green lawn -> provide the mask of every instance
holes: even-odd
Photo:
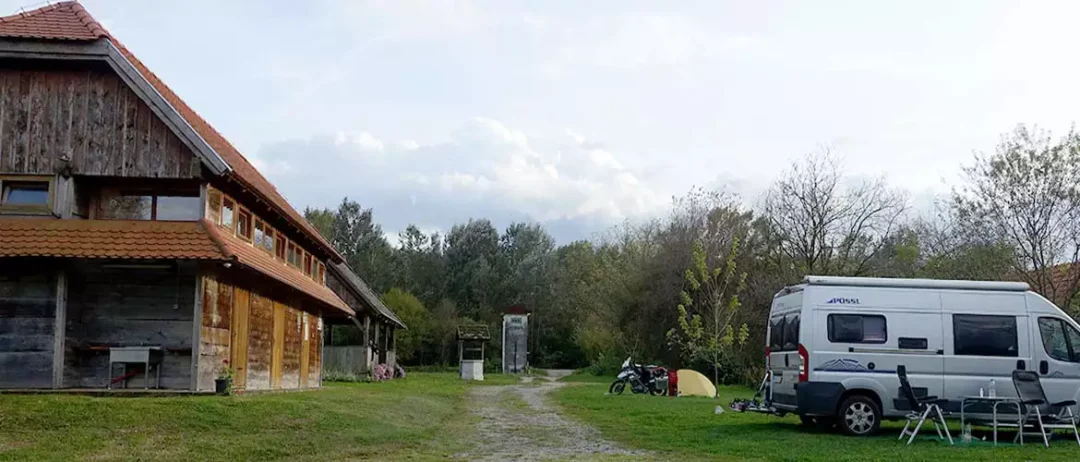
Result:
[[[726,408],[733,397],[751,397],[753,392],[748,389],[721,387],[721,400],[685,397],[674,398],[633,395],[605,395],[610,378],[587,381],[577,376],[577,383],[554,392],[555,400],[566,413],[601,430],[605,437],[629,447],[669,454],[674,459],[744,460],[748,459],[769,460],[843,461],[853,460],[1080,460],[1080,449],[1074,439],[1059,439],[1048,450],[1038,443],[1022,447],[1005,444],[996,448],[989,443],[976,442],[965,446],[958,439],[959,422],[948,422],[959,445],[951,447],[936,441],[932,427],[927,427],[912,445],[906,447],[897,440],[903,423],[886,422],[879,437],[855,438],[803,428],[796,417],[779,418],[767,415],[733,413]],[[725,406],[725,414],[714,415],[717,404]]]
[[[98,397],[59,395],[0,395],[0,460],[71,460],[292,460],[441,459],[464,449],[459,436],[471,427],[471,415],[465,411],[464,394],[467,386],[453,374],[415,373],[405,379],[379,383],[328,384],[322,391],[256,394],[236,397],[203,396],[150,398],[134,397]]]

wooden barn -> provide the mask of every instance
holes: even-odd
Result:
[[[362,305],[351,307],[327,285],[328,265],[343,265],[343,258],[236,149],[76,3],[64,2],[0,19],[0,389],[68,389],[139,388],[210,391],[226,364],[235,370],[234,390],[308,389],[321,386],[322,341],[325,322],[354,322],[356,315],[376,322],[375,330],[392,324],[386,316]]]

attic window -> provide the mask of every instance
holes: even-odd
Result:
[[[248,241],[252,241],[252,217],[250,212],[240,208],[236,222],[236,234],[241,238]]]
[[[48,177],[24,176],[0,176],[0,210],[17,212],[45,213],[50,211],[52,179]]]
[[[254,245],[258,248],[264,250],[268,250],[266,244],[267,237],[266,230],[266,226],[264,222],[260,219],[256,218],[254,222]],[[272,237],[271,242],[272,244]]]
[[[295,267],[301,268],[302,252],[295,243],[290,242],[288,245],[288,255],[287,260],[289,264]]]
[[[207,189],[207,205],[206,218],[211,222],[216,224],[220,223],[222,215],[222,199],[223,197],[221,192],[213,189]]]
[[[229,229],[233,229],[235,218],[235,210],[236,206],[234,201],[226,196],[222,202],[221,215],[221,219],[219,223],[222,226]]]
[[[3,196],[2,201],[3,205],[47,205],[49,197],[49,183],[44,181],[29,182],[23,181],[6,181],[3,186]]]
[[[284,261],[286,260],[286,240],[284,236],[279,232],[273,237],[275,238],[274,245],[274,253],[277,259]]]

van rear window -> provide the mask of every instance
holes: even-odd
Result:
[[[831,343],[850,343],[881,344],[887,341],[886,317],[879,315],[829,314],[828,319],[828,338]]]
[[[784,324],[785,318],[781,316],[770,319],[770,325],[769,346],[770,350],[776,352],[783,351],[783,342]]]
[[[800,318],[799,314],[793,314],[786,317],[785,321],[783,343],[783,351],[792,351],[797,350],[799,342],[799,338]]]

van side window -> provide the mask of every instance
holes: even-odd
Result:
[[[778,352],[783,350],[784,318],[785,317],[780,316],[770,319],[770,332],[769,347],[771,351]]]
[[[1080,333],[1060,319],[1047,317],[1043,317],[1038,320],[1043,345],[1045,350],[1050,357],[1059,361],[1074,362],[1080,362]]]
[[[831,343],[855,343],[879,344],[887,342],[887,334],[886,317],[879,315],[830,314],[827,319],[828,323],[828,338]]]
[[[790,314],[785,320],[783,343],[783,351],[794,351],[798,349],[799,339],[800,318],[799,314]]]
[[[963,315],[955,314],[953,317],[954,355],[1018,357],[1018,350],[1017,324],[1015,316],[973,315]]]

